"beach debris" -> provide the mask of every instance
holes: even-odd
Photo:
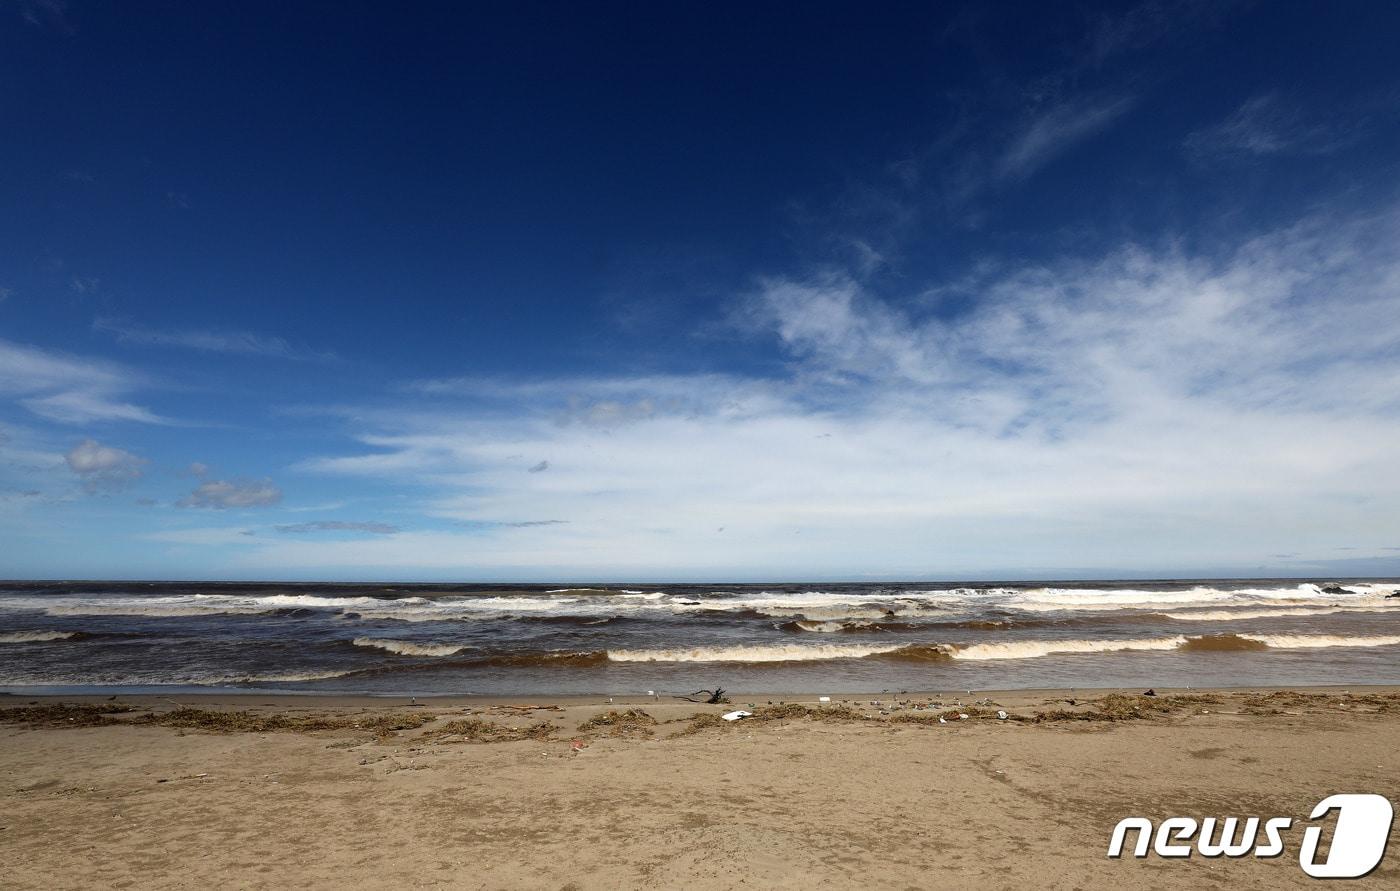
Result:
[[[671,734],[667,738],[672,739],[695,734],[707,729],[723,726],[727,724],[717,715],[713,713],[704,713],[698,712],[685,719],[675,719],[679,721],[688,721],[687,726]]]
[[[1009,717],[1008,713],[1004,710],[997,710],[997,719],[1004,721],[1008,719]]]
[[[182,707],[167,712],[145,714],[132,719],[127,724],[150,724],[185,729],[195,729],[216,732],[251,732],[294,731],[303,732],[358,729],[374,731],[382,737],[398,731],[416,729],[437,719],[434,715],[422,713],[408,714],[360,714],[344,716],[326,715],[294,715],[281,713],[261,714],[245,711],[221,711]]]
[[[562,707],[555,705],[539,705],[535,704],[519,705],[498,704],[489,707],[490,710],[525,712],[529,712],[538,710],[559,711],[563,711]]]
[[[570,748],[573,753],[577,753],[588,747],[588,743],[579,739],[575,739],[570,741]]]
[[[1147,696],[1151,696],[1155,697],[1157,695],[1154,688],[1150,688],[1141,695]]]
[[[824,703],[829,703],[832,701],[830,696],[819,696],[819,702]]]
[[[621,713],[614,710],[592,717],[578,726],[579,732],[589,732],[606,729],[611,736],[639,735],[650,736],[653,732],[652,728],[658,723],[651,715],[641,709],[630,709]]]
[[[8,723],[20,723],[32,726],[96,726],[116,722],[112,715],[135,711],[134,707],[120,704],[108,705],[59,703],[40,705],[35,700],[27,707],[0,709],[0,721]]]
[[[691,702],[703,702],[707,704],[722,704],[730,702],[725,696],[723,688],[717,687],[712,690],[704,689],[682,696],[674,696],[673,698],[680,699]],[[692,698],[704,694],[707,698],[703,700]]]
[[[939,716],[938,719],[938,723],[941,724],[946,724],[948,723],[945,717]]]
[[[726,713],[721,716],[722,720],[733,722],[745,718],[753,717],[753,713],[745,710],[738,710]]]
[[[541,721],[526,727],[512,727],[475,718],[450,720],[441,726],[428,730],[421,736],[420,740],[432,740],[438,743],[468,742],[472,743],[505,742],[527,739],[541,740],[550,738],[557,728],[548,721]]]
[[[968,720],[970,716],[966,713],[959,713],[958,716],[959,720]]]

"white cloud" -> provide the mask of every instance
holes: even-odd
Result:
[[[314,521],[295,524],[279,525],[275,527],[278,532],[286,534],[296,534],[327,531],[338,531],[359,532],[382,535],[390,535],[402,531],[397,527],[386,523],[370,521]]]
[[[1193,132],[1185,141],[1186,149],[1200,155],[1231,155],[1324,154],[1339,148],[1346,142],[1337,132],[1318,123],[1308,121],[1297,108],[1290,105],[1276,94],[1266,94],[1249,99],[1218,125]]]
[[[60,423],[82,424],[97,421],[128,421],[156,424],[170,423],[148,409],[125,400],[127,394],[139,388],[144,382],[139,375],[118,364],[68,355],[0,339],[0,395],[16,397],[22,406],[35,414]]]
[[[95,277],[79,276],[75,275],[70,278],[70,290],[76,294],[83,295],[95,293],[99,290],[101,280]]]
[[[142,534],[141,538],[145,540],[180,545],[213,546],[235,546],[246,547],[254,543],[247,529],[242,527],[207,527],[199,528],[166,530]]]
[[[269,480],[207,480],[195,488],[189,495],[177,502],[176,506],[219,509],[261,507],[277,504],[282,498],[282,491]]]
[[[1031,118],[1010,144],[1000,161],[999,172],[1002,177],[1021,178],[1026,176],[1071,146],[1101,131],[1132,107],[1133,99],[1120,96],[1094,99],[1083,99],[1061,103],[1037,114]]]
[[[85,439],[67,453],[65,459],[68,468],[81,479],[84,489],[90,493],[120,489],[143,475],[142,467],[146,464],[147,460],[125,450],[101,444],[91,439]]]
[[[304,469],[385,479],[427,491],[426,511],[476,527],[470,532],[415,532],[353,545],[282,541],[248,558],[293,568],[468,568],[538,576],[760,574],[795,577],[872,572],[923,577],[1035,567],[1243,566],[1274,554],[1400,537],[1400,475],[1391,444],[1400,440],[1400,228],[1390,216],[1364,221],[1318,219],[1241,244],[1221,258],[1128,246],[1101,256],[1009,271],[982,284],[970,312],[916,318],[837,275],[763,281],[746,318],[785,346],[790,372],[773,379],[712,376],[533,381],[515,388],[513,413],[447,404],[384,413],[360,412],[364,453],[319,458]],[[655,409],[609,425],[590,424],[572,408],[620,398],[649,398]],[[549,473],[521,474],[522,456],[551,455]],[[540,527],[511,527],[520,516],[567,521]]]
[[[236,330],[159,330],[98,317],[93,323],[93,329],[111,334],[120,342],[148,346],[184,348],[210,352],[250,355],[294,360],[327,361],[335,358],[333,353],[315,351],[298,347],[280,337]]]

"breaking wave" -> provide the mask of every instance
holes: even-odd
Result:
[[[867,621],[819,621],[797,620],[774,625],[780,630],[792,632],[821,633],[831,633],[877,631],[882,629],[874,623]]]
[[[376,648],[400,655],[442,657],[453,655],[465,649],[463,645],[421,643],[403,640],[360,637],[351,641],[355,646]]]
[[[1162,613],[1168,619],[1179,621],[1230,621],[1272,618],[1314,616],[1327,615],[1347,611],[1345,607],[1300,607],[1296,608],[1250,609],[1223,609],[1211,610],[1207,609],[1179,612]]]
[[[21,631],[17,632],[6,632],[0,633],[0,643],[17,643],[44,642],[71,639],[78,635],[78,632],[49,631]]]
[[[985,643],[952,648],[951,656],[958,660],[978,661],[1033,658],[1050,655],[1100,653],[1130,650],[1173,650],[1188,641],[1183,635],[1157,638],[1125,639],[1034,640]]]
[[[740,662],[749,663],[829,660],[847,658],[858,658],[891,652],[901,648],[896,645],[767,645],[636,650],[607,650],[607,659],[616,662]]]
[[[1152,638],[1031,640],[993,642],[964,645],[940,643],[901,646],[868,644],[740,646],[606,651],[609,662],[725,662],[748,663],[812,661],[873,658],[926,661],[952,660],[969,661],[1013,660],[1053,656],[1138,651],[1219,652],[1332,647],[1366,647],[1400,645],[1400,636],[1349,637],[1328,635],[1286,635],[1222,634],[1190,637],[1179,635]]]
[[[1217,635],[1207,635],[1189,638],[1180,648],[1183,652],[1251,652],[1264,651],[1269,648],[1266,643],[1243,636],[1232,634],[1219,634]]]
[[[1273,649],[1301,649],[1347,647],[1371,647],[1400,645],[1400,636],[1348,636],[1326,635],[1272,635],[1240,634],[1239,637],[1262,643]]]

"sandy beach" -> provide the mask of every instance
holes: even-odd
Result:
[[[0,772],[5,776],[1,838],[8,887],[365,887],[562,888],[675,887],[721,888],[1270,887],[1310,884],[1297,861],[1303,825],[1314,803],[1335,792],[1371,792],[1399,801],[1400,692],[1391,687],[1281,691],[1049,691],[832,697],[738,694],[728,706],[647,699],[566,698],[422,700],[246,696],[0,698]],[[1131,816],[1293,816],[1283,857],[1108,859],[1105,850],[1114,824]],[[1400,879],[1400,856],[1393,851],[1361,885],[1385,887]],[[754,717],[727,724],[720,713],[753,707]]]

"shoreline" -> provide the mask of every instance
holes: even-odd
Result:
[[[209,690],[199,691],[176,690],[168,693],[100,691],[73,693],[33,693],[0,691],[0,709],[24,701],[89,703],[96,704],[116,700],[129,703],[155,705],[182,699],[205,706],[285,706],[331,708],[398,707],[411,700],[425,707],[451,708],[512,704],[556,704],[574,707],[595,705],[636,707],[693,704],[673,695],[548,693],[510,694],[442,694],[406,693],[398,694],[326,693],[277,690],[262,692]],[[959,689],[947,688],[831,694],[823,691],[724,690],[731,704],[761,699],[810,705],[839,704],[844,701],[949,699],[972,696],[978,698],[990,697],[1024,704],[1036,699],[1074,697],[1089,699],[1113,694],[1138,695],[1145,691],[1139,687],[1072,687]],[[1287,684],[1195,687],[1152,687],[1161,696],[1295,692],[1310,694],[1343,694],[1352,690],[1373,694],[1400,693],[1400,684],[1305,685]],[[830,703],[820,702],[822,696],[829,697]]]

